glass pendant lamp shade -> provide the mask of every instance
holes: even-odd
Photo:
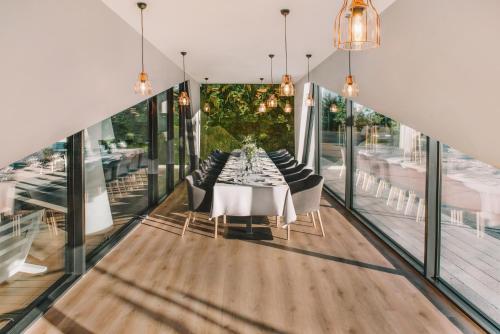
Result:
[[[151,95],[153,90],[151,82],[150,82],[147,74],[144,69],[144,43],[143,30],[144,32],[143,25],[143,10],[147,8],[147,3],[140,2],[136,4],[140,10],[141,16],[141,71],[139,75],[138,80],[134,86],[134,92],[143,96]]]
[[[341,49],[348,50],[362,50],[379,47],[380,45],[380,18],[379,14],[373,5],[371,0],[344,0],[342,7],[336,17],[334,25],[334,46]]]
[[[138,80],[135,85],[134,88],[134,92],[143,96],[151,95],[153,90],[152,87],[151,83],[148,79],[148,77],[147,73],[143,72],[142,71],[139,75]]]
[[[278,105],[278,100],[276,96],[273,92],[274,92],[274,88],[273,69],[273,62],[274,54],[270,54],[269,56],[270,60],[270,64],[271,72],[270,70],[271,84],[271,94],[268,99],[266,103],[268,108],[276,108]]]
[[[260,102],[258,109],[258,113],[265,113],[267,111],[266,104],[267,103],[263,102],[264,101]],[[263,86],[263,82],[264,78],[260,78],[261,84],[261,88],[260,86],[261,91],[265,92],[266,91],[261,89],[265,88]]]
[[[346,97],[355,97],[359,95],[359,89],[357,84],[353,76],[351,75],[347,75],[345,81],[342,91],[342,94]]]
[[[306,101],[306,105],[309,107],[313,107],[315,104],[314,99],[312,95],[313,94],[309,94]]]
[[[290,103],[288,101],[285,105],[284,110],[285,113],[290,113],[294,110],[293,109]]]
[[[286,67],[285,70],[285,74],[283,75],[281,84],[280,89],[280,96],[289,97],[294,96],[295,92],[295,90],[293,82],[291,75],[288,74],[287,47],[287,17],[290,13],[290,10],[286,9],[282,9],[280,13],[284,16],[285,26],[285,33],[284,37],[285,43],[285,63]]]
[[[182,92],[181,91],[178,98],[178,102],[180,106],[189,106],[190,104],[190,98],[186,90],[186,80],[185,61],[185,57],[187,54],[187,52],[183,51],[182,50],[181,54],[183,58],[183,71],[184,79],[183,84],[184,88]]]
[[[336,104],[335,103],[332,103],[331,107],[330,105],[330,112],[334,113],[338,112],[338,108]]]

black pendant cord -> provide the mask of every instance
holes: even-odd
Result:
[[[307,81],[310,82],[310,59],[308,56],[308,70]]]
[[[348,54],[348,62],[349,76],[351,76],[351,52],[349,49]]]
[[[271,85],[274,85],[273,74],[273,59],[274,55],[272,54],[270,55],[269,55],[271,63]]]
[[[184,82],[183,80],[184,84],[186,80],[185,65],[185,55],[183,55],[183,76]]]
[[[143,10],[141,7],[141,56],[142,72],[144,72],[144,36],[143,29],[144,31],[143,24]]]
[[[287,59],[288,55],[287,48],[287,15],[285,15],[285,54],[286,70],[285,72],[288,76],[288,63]]]

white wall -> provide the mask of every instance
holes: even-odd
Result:
[[[467,0],[397,0],[394,4],[382,13],[382,44],[379,49],[353,54],[353,73],[359,82],[361,93],[357,101],[481,160],[500,167],[499,131],[500,113],[498,94],[500,87],[500,46],[498,34],[500,30],[500,0],[471,1]],[[339,50],[312,71],[312,81],[333,91],[340,92],[347,69],[347,54]],[[297,85],[297,92],[302,90],[304,80]]]
[[[3,1],[0,13],[0,46],[2,53],[0,60],[0,71],[2,78],[0,82],[0,140],[1,146],[0,167],[19,159],[135,104],[144,98],[133,93],[133,86],[140,71],[140,35],[99,0],[62,1],[52,0]],[[155,94],[182,81],[182,71],[147,41],[145,45],[145,64],[154,88]],[[197,84],[192,80],[192,92],[196,92]],[[199,104],[194,97],[193,102]]]

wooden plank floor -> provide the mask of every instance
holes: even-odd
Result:
[[[324,197],[322,211],[327,237],[322,239],[305,216],[293,227],[291,241],[284,240],[285,231],[272,228],[274,240],[249,241],[223,238],[225,232],[221,224],[219,239],[213,239],[213,224],[203,219],[192,225],[183,238],[179,236],[185,215],[185,200],[184,187],[180,187],[169,199],[101,261],[42,317],[26,333],[479,333],[483,332],[425,282],[408,266],[354,221],[345,217],[346,213],[332,201]]]

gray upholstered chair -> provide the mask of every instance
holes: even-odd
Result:
[[[288,154],[284,156],[278,158],[272,159],[271,160],[276,164],[284,163],[294,159],[293,155]]]
[[[301,172],[305,167],[306,165],[302,163],[294,167],[282,170],[281,173],[285,176],[286,176]]]
[[[211,209],[211,199],[210,192],[196,185],[193,179],[193,176],[190,175],[186,177],[187,184],[188,200],[188,215],[185,222],[182,232],[182,236],[183,236],[191,220],[194,222],[196,218],[196,212],[205,213],[209,213]],[[217,220],[215,223],[215,229],[214,238],[217,238]]]
[[[298,163],[298,161],[296,160],[291,160],[285,163],[277,164],[276,165],[280,170],[284,170],[295,167]]]
[[[297,214],[311,214],[314,226],[316,227],[314,213],[316,213],[318,217],[323,238],[325,235],[320,210],[320,203],[324,180],[322,176],[313,174],[303,180],[290,183],[289,185],[295,210]]]
[[[298,173],[291,174],[284,177],[286,182],[289,183],[300,181],[305,179],[314,171],[310,169],[304,169]]]

